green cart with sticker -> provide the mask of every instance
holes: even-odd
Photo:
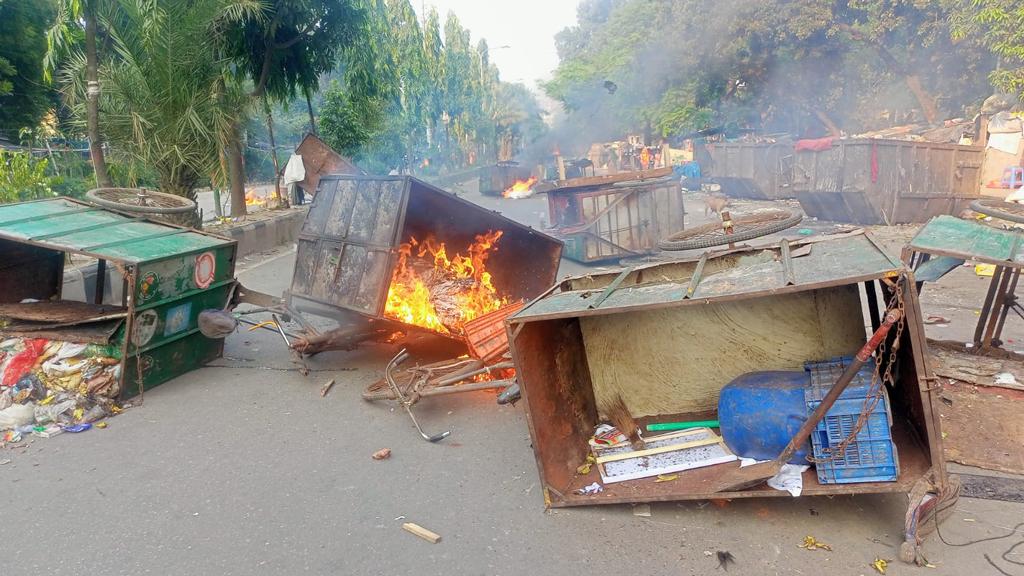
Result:
[[[64,198],[55,198],[0,206],[0,339],[25,338],[104,345],[110,358],[120,362],[117,397],[127,399],[222,356],[223,339],[204,336],[197,325],[202,310],[227,308],[236,290],[235,269],[236,242],[226,238]]]

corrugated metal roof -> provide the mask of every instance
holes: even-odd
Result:
[[[977,222],[964,220],[947,215],[943,215],[932,219],[916,234],[909,244],[910,248],[916,251],[964,259],[971,259],[994,264],[1024,267],[1024,255],[1021,251],[1021,233],[1015,231],[1001,230]]]
[[[128,216],[66,198],[55,198],[0,206],[0,238],[33,244],[56,250],[81,253],[98,258],[126,263],[137,263],[228,244],[233,241],[189,230]]]
[[[663,278],[659,281],[620,286],[603,300],[598,299],[606,287],[555,292],[533,303],[512,318],[513,322],[545,317],[569,317],[605,313],[643,307],[652,307],[771,293],[789,292],[893,275],[903,270],[903,265],[885,253],[864,234],[809,243],[790,243],[790,267],[785,266],[779,245],[709,257],[691,295],[687,296],[695,269],[701,267],[697,260],[688,261],[689,267],[673,262],[643,268],[643,278]],[[593,309],[589,307],[599,300],[601,305]]]

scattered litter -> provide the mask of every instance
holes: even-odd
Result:
[[[95,428],[103,429],[107,428],[108,424],[107,422],[99,422],[95,424]]]
[[[588,454],[586,459],[584,463],[577,467],[576,472],[580,475],[586,475],[590,473],[593,465],[597,462],[592,454]]]
[[[710,557],[714,555],[714,552],[713,552],[709,550],[704,550],[703,553],[705,556]]]
[[[391,455],[391,448],[384,448],[377,451],[372,454],[372,458],[375,460],[381,460],[388,459]]]
[[[331,379],[325,383],[322,387],[320,391],[320,396],[325,397],[329,392],[335,383],[335,379]]]
[[[809,534],[798,547],[803,548],[810,550],[823,549],[828,551],[832,551],[832,547],[829,545],[820,541],[816,540],[817,539]]]
[[[408,522],[401,525],[403,529],[421,538],[435,544],[441,540],[441,536],[415,523]]]
[[[798,234],[802,236],[806,236],[813,235],[814,231],[810,229],[806,228],[802,228],[797,231]]]
[[[5,465],[10,463],[13,461],[10,459],[3,459],[5,460],[0,460],[0,465]]]
[[[601,450],[597,460],[598,467],[602,480],[606,483],[618,482],[678,472],[736,460],[736,456],[727,447],[721,437],[717,435],[709,428],[697,428],[679,432],[674,432],[642,439],[642,449],[636,451],[629,442]]]
[[[949,324],[950,320],[942,316],[936,315],[929,315],[923,322],[924,324],[931,325],[942,325]]]
[[[884,575],[886,573],[886,569],[890,561],[886,560],[876,557],[874,561],[870,565],[879,573]]]
[[[655,480],[655,483],[670,482],[678,479],[680,475],[676,474],[659,474]]]
[[[1017,381],[1015,377],[1012,373],[1007,372],[1003,372],[995,375],[995,385],[1016,385]]]
[[[766,482],[772,488],[789,492],[794,497],[800,497],[802,490],[802,473],[809,469],[809,465],[804,465],[784,464],[776,475]]]
[[[581,495],[590,495],[599,493],[603,491],[603,486],[598,483],[599,482],[595,482],[576,491],[576,494]]]
[[[82,424],[76,424],[68,426],[63,427],[63,431],[73,433],[78,433],[86,431],[92,428],[92,424],[88,423]]]
[[[633,506],[633,515],[639,517],[651,517],[651,509],[650,504],[637,504]]]
[[[975,274],[980,277],[993,277],[996,268],[994,264],[976,264],[975,267]]]
[[[42,425],[34,426],[32,434],[42,438],[50,438],[64,432],[63,428],[55,424],[51,424],[49,425]]]
[[[394,518],[394,521],[403,520],[407,517],[403,515],[402,515]]]
[[[603,448],[614,447],[628,442],[628,438],[615,427],[608,424],[600,424],[595,429],[593,437],[588,441],[592,449],[599,450]]]
[[[736,560],[734,556],[728,551],[716,551],[716,554],[718,562],[718,568],[722,568],[723,570],[728,571],[728,565],[731,563],[735,564]]]

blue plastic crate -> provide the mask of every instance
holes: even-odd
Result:
[[[815,465],[819,482],[823,484],[894,481],[898,478],[899,470],[897,452],[891,436],[892,419],[886,390],[883,385],[880,389],[881,397],[874,406],[865,425],[858,433],[855,440],[848,445],[843,455],[833,460]],[[847,388],[811,434],[812,454],[818,458],[830,456],[828,449],[838,446],[852,431],[865,405],[875,369],[873,361],[861,369]],[[805,393],[808,415],[813,411],[849,362],[851,358],[836,358],[825,362],[810,362],[804,365],[811,379]]]

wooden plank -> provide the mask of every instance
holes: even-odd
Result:
[[[403,529],[423,539],[435,544],[441,541],[441,536],[417,524],[408,522],[402,524]]]
[[[601,464],[659,454],[691,448],[714,444],[718,444],[723,441],[719,436],[714,438],[708,438],[672,445],[634,451],[596,458],[596,463]]]

